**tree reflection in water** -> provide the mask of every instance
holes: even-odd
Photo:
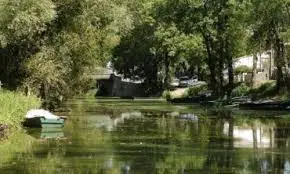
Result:
[[[286,173],[290,171],[289,145],[290,125],[288,119],[278,118],[253,118],[243,112],[235,113],[219,113],[201,109],[177,109],[173,107],[171,111],[159,109],[155,110],[146,109],[130,111],[128,102],[126,110],[122,111],[117,107],[113,107],[112,101],[102,110],[107,103],[103,102],[101,106],[96,103],[88,103],[84,100],[78,104],[71,105],[73,109],[69,115],[69,119],[63,131],[67,139],[50,139],[43,141],[30,137],[26,143],[18,143],[23,139],[13,136],[0,145],[0,152],[6,156],[1,165],[0,172],[19,173],[117,173],[157,173],[162,174],[175,173]],[[133,103],[134,108],[142,108]],[[159,108],[154,101],[154,108]],[[4,153],[9,146],[9,153]],[[277,117],[277,112],[271,114]],[[146,107],[151,106],[146,102]]]

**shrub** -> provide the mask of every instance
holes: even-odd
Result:
[[[39,108],[41,105],[41,100],[34,96],[26,96],[21,93],[17,92],[13,92],[2,90],[0,92],[0,123],[2,124],[6,124],[10,127],[20,128],[21,124],[21,123],[25,117],[27,111],[33,108]]]
[[[250,86],[249,88],[246,84],[242,83],[242,84],[238,86],[235,88],[234,89],[232,93],[233,97],[239,97],[244,96],[248,94],[250,90]]]
[[[245,65],[243,65],[236,67],[234,70],[234,74],[238,75],[237,74],[247,73],[251,73],[252,71],[253,70],[249,67]]]
[[[163,92],[162,97],[166,99],[166,100],[170,100],[171,98],[171,96],[170,91],[167,90]]]
[[[266,97],[275,96],[276,94],[276,85],[275,81],[269,81],[256,88],[254,88],[249,91],[249,93],[255,98],[253,99],[258,98],[262,98]]]
[[[208,88],[206,84],[203,84],[195,86],[189,88],[187,92],[187,97],[191,97],[196,96],[200,94],[200,92],[208,90]]]

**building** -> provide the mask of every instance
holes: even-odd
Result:
[[[268,80],[274,79],[274,77],[273,75],[275,70],[274,63],[273,54],[271,51],[267,51],[267,52],[258,53],[257,56],[257,68],[256,81],[261,82]],[[254,55],[247,55],[249,56],[245,56],[237,58],[234,61],[234,66],[233,64],[234,69],[237,69],[238,67],[245,66],[251,69],[253,68],[253,65]],[[236,81],[241,82],[250,82],[252,74],[250,73],[243,73],[236,76]]]

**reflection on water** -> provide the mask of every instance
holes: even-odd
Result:
[[[260,124],[253,126],[251,124],[247,124],[249,125],[235,126],[233,128],[233,132],[232,130],[233,138],[235,139],[234,143],[234,147],[239,148],[257,148],[255,147],[264,148],[270,148],[272,147],[272,143],[271,139],[273,139],[273,133],[274,125],[270,126],[266,126],[262,124]],[[227,135],[229,131],[229,124],[227,121],[224,126],[224,130],[223,131],[225,135]]]
[[[140,118],[142,116],[141,112],[132,112],[130,113],[122,113],[118,116],[102,115],[94,115],[88,118],[91,122],[95,123],[96,127],[99,128],[103,127],[104,128],[108,131],[113,131],[114,127],[115,127],[119,124],[125,123],[124,122],[125,119],[136,118]]]
[[[33,137],[37,139],[47,139],[64,138],[65,136],[62,128],[59,128],[49,127],[47,128],[39,128],[35,129],[37,128],[29,129],[27,130],[27,134],[32,136]]]
[[[285,117],[278,119],[279,113],[271,113],[275,118],[254,118],[246,116],[242,112],[236,113],[218,114],[204,109],[187,106],[177,106],[161,103],[148,101],[144,102],[140,101],[123,101],[105,100],[97,102],[92,100],[80,99],[66,103],[73,110],[67,114],[69,118],[66,123],[64,128],[59,130],[35,129],[28,130],[26,134],[22,132],[15,134],[0,144],[1,161],[0,173],[106,173],[119,174],[130,173],[156,173],[161,174],[176,173],[181,174],[192,173],[290,173],[290,165],[289,141],[290,135],[290,120]],[[38,141],[44,139],[46,141]]]

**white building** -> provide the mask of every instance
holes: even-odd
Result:
[[[248,55],[246,56],[240,57],[234,60],[234,64],[233,67],[236,68],[240,66],[246,66],[250,68],[253,68],[253,55]],[[269,63],[270,57],[270,56],[269,52],[263,52],[265,53],[258,54],[257,57],[258,58],[257,63],[257,69],[262,70],[266,68],[268,68],[267,63]]]
[[[274,69],[274,60],[271,55],[271,51],[266,51],[268,52],[258,53],[257,56],[257,69],[256,80],[260,82],[271,79]],[[234,69],[237,68],[241,66],[246,66],[250,68],[253,68],[253,64],[254,56],[252,55],[249,55],[245,56],[234,59],[234,63],[233,65]],[[251,80],[251,75],[250,75],[246,73],[245,73],[238,75],[236,80],[239,81],[245,81],[249,82],[250,78]]]

